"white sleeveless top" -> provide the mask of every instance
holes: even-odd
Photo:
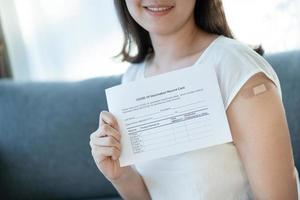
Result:
[[[181,154],[135,164],[135,168],[143,178],[146,185],[153,200],[183,200],[187,199],[192,200],[244,200],[253,199],[247,176],[236,149],[233,142],[184,153]],[[273,68],[268,64],[266,60],[250,48],[242,43],[224,36],[219,36],[205,50],[193,66],[206,67],[214,67],[216,72],[222,95],[224,106],[226,110],[233,99],[240,89],[250,77],[259,72],[262,72],[276,84],[281,98],[282,99],[281,89],[279,80]],[[145,78],[144,73],[146,62],[138,64],[132,64],[127,70],[122,77],[122,83]]]

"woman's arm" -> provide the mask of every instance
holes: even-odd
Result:
[[[276,87],[273,82],[262,73],[257,73],[247,81],[228,108],[227,114],[234,143],[236,146],[247,173],[254,197],[259,200],[279,200],[286,199],[293,200],[297,198],[296,178],[294,168],[294,163],[289,133],[288,127],[283,106]],[[269,85],[268,90],[257,95],[251,95],[252,88],[262,83]]]
[[[122,199],[129,200],[139,200],[141,199],[146,200],[150,200],[151,198],[142,178],[138,173],[137,171],[132,168],[130,168],[124,177],[122,177],[116,180],[111,181],[111,182],[117,190],[120,195],[121,195]]]

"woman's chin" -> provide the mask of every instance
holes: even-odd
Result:
[[[168,26],[158,26],[160,27],[155,27],[147,28],[147,32],[148,31],[150,35],[168,35],[172,34],[173,31],[174,33],[173,29],[167,28],[166,27]]]

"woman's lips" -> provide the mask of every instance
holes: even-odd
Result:
[[[154,16],[161,16],[165,15],[171,11],[174,7],[175,6],[146,6],[144,7],[148,13]]]

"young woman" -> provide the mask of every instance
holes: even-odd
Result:
[[[99,129],[91,134],[90,144],[93,157],[99,169],[104,175],[115,187],[124,199],[202,199],[206,200],[233,199],[293,200],[297,198],[297,172],[295,168],[284,108],[282,102],[280,84],[276,74],[270,65],[256,52],[240,42],[234,40],[225,18],[221,0],[114,0],[125,36],[125,41],[121,55],[125,61],[133,63],[123,76],[122,83],[149,77],[186,67],[215,67],[233,139],[233,142],[138,164],[127,167],[120,167],[118,159],[121,151],[120,139],[121,137],[115,117],[110,113],[106,111],[101,112]],[[259,95],[253,95],[253,87],[264,84],[264,91]]]

